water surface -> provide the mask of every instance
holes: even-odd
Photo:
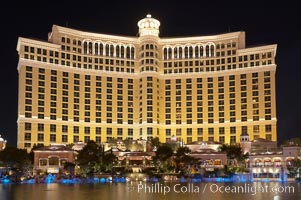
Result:
[[[301,184],[296,183],[264,182],[228,183],[158,183],[153,183],[136,182],[132,183],[106,183],[84,184],[59,184],[55,183],[49,184],[4,184],[0,185],[0,200],[22,200],[26,199],[35,200],[111,200],[141,200],[194,200],[198,199],[207,200],[219,200],[217,199],[230,200],[240,199],[247,200],[267,200],[271,199],[276,200],[281,199],[285,200],[290,199],[292,200],[301,199]]]

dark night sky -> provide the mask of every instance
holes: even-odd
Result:
[[[16,145],[17,131],[17,111],[18,75],[17,71],[18,55],[16,50],[17,36],[47,40],[47,35],[51,30],[53,24],[94,32],[111,34],[135,36],[138,31],[137,22],[149,13],[161,22],[160,37],[187,36],[198,36],[224,33],[230,31],[246,31],[246,46],[270,44],[278,44],[276,60],[277,65],[276,80],[276,91],[278,127],[278,139],[280,143],[284,140],[293,137],[300,137],[301,128],[298,124],[298,115],[301,110],[300,102],[301,98],[300,92],[301,80],[299,75],[301,68],[298,64],[301,44],[301,16],[299,6],[281,3],[256,1],[239,1],[230,3],[226,1],[219,3],[215,1],[178,1],[172,0],[163,2],[157,1],[131,1],[120,3],[116,1],[103,1],[99,0],[94,2],[84,1],[72,1],[68,2],[62,1],[24,1],[20,3],[11,1],[7,6],[1,6],[0,18],[1,26],[1,41],[0,54],[1,58],[0,89],[1,94],[0,101],[0,134],[7,140],[9,145]]]

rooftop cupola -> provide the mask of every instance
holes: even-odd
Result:
[[[154,36],[158,37],[159,36],[159,32],[160,22],[152,17],[150,14],[147,14],[146,18],[142,19],[138,22],[139,32],[139,36]]]

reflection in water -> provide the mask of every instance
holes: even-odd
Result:
[[[139,199],[146,200],[166,200],[170,199],[175,200],[193,200],[200,199],[204,200],[221,199],[225,200],[244,199],[254,199],[259,200],[263,199],[267,200],[272,199],[301,199],[301,184],[295,183],[263,182],[235,183],[158,183],[132,182],[134,183],[107,183],[85,184],[59,184],[55,183],[49,184],[6,184],[0,185],[0,199],[11,200],[9,199],[16,200],[26,199],[37,200],[54,200],[52,199],[67,200],[112,200],[110,199],[135,200]],[[255,188],[257,192],[253,192]]]

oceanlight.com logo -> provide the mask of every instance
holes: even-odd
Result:
[[[255,186],[247,183],[243,185],[222,186],[224,185],[211,184],[209,187],[209,191],[212,193],[235,193],[233,194],[245,193],[253,195],[255,195],[258,193],[276,193],[274,194],[281,193],[293,193],[296,191],[295,190],[294,186],[289,186],[275,185],[271,187],[267,185],[259,186]],[[206,184],[204,188],[206,188],[207,184]]]
[[[148,184],[144,183],[140,183],[135,186],[131,184],[128,188],[129,191],[135,191],[139,193],[160,193],[164,195],[171,193],[207,193],[207,192],[215,194],[215,193],[226,194],[246,194],[255,195],[259,193],[272,193],[277,194],[286,193],[290,194],[295,193],[295,186],[286,186],[277,184],[273,186],[265,185],[255,185],[247,183],[240,185],[221,185],[213,183],[207,183],[203,185],[197,185],[192,183],[183,185],[179,183],[172,186],[170,185],[165,185],[162,183]]]

